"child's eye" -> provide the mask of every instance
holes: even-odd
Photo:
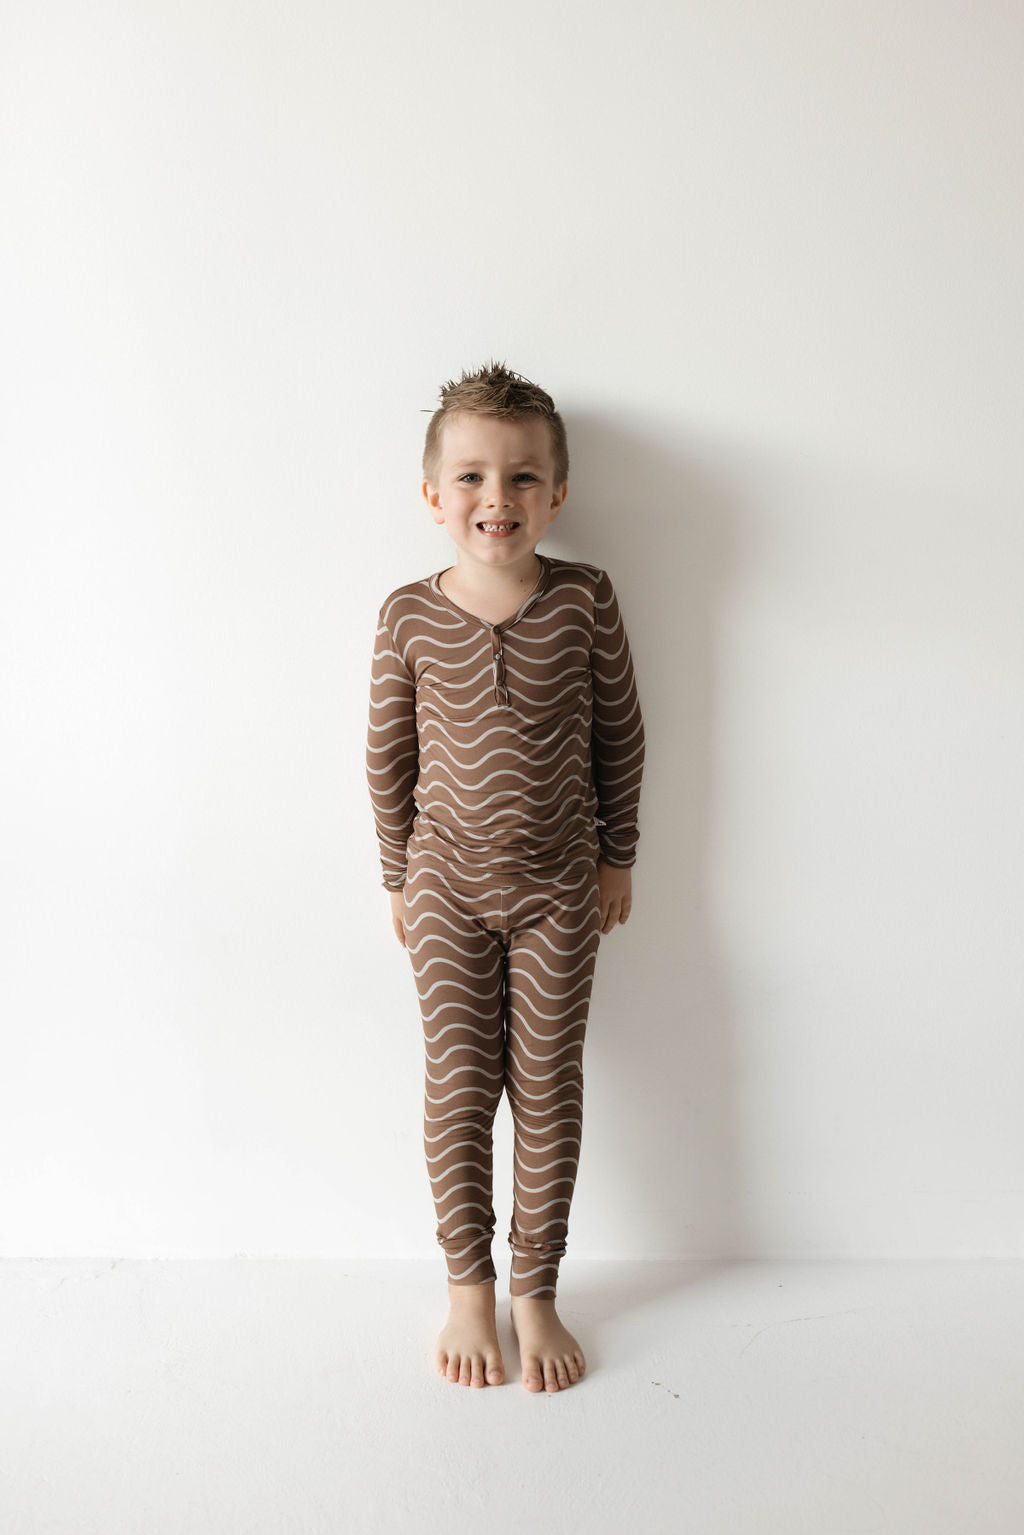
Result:
[[[476,471],[470,471],[459,476],[459,481],[480,478]],[[524,471],[515,476],[516,479],[535,479],[536,477],[528,471]]]

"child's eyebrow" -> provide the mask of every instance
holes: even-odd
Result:
[[[462,469],[478,467],[481,461],[475,460],[464,460],[458,462],[453,465],[453,469]],[[510,467],[524,466],[536,467],[540,467],[540,460],[523,459],[525,460],[513,461]]]

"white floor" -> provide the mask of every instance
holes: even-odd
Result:
[[[302,1535],[450,1531],[689,1535],[1020,1535],[1024,1528],[1024,1264],[1008,1262],[807,1262],[595,1263],[566,1257],[560,1280],[560,1311],[589,1358],[587,1378],[561,1393],[530,1395],[521,1387],[504,1280],[499,1279],[499,1332],[509,1379],[504,1386],[475,1389],[449,1384],[432,1371],[433,1343],[445,1314],[443,1271],[432,1262],[8,1260],[0,1266],[0,1528],[4,1535]]]

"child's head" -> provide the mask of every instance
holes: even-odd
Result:
[[[569,460],[565,427],[551,397],[538,386],[493,360],[473,374],[464,371],[459,381],[450,381],[440,389],[442,404],[433,414],[427,428],[422,464],[423,478],[435,487],[439,484],[446,425],[460,414],[495,417],[526,422],[543,422],[547,428],[553,486],[560,486],[568,480]]]

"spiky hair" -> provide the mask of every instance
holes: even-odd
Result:
[[[554,482],[557,486],[568,478],[569,460],[565,427],[550,395],[539,386],[493,359],[474,372],[463,371],[459,380],[449,380],[440,389],[441,405],[433,413],[427,427],[422,464],[423,478],[436,486],[442,454],[442,431],[445,423],[456,411],[508,418],[521,418],[533,415],[539,416],[549,423],[554,469]]]

